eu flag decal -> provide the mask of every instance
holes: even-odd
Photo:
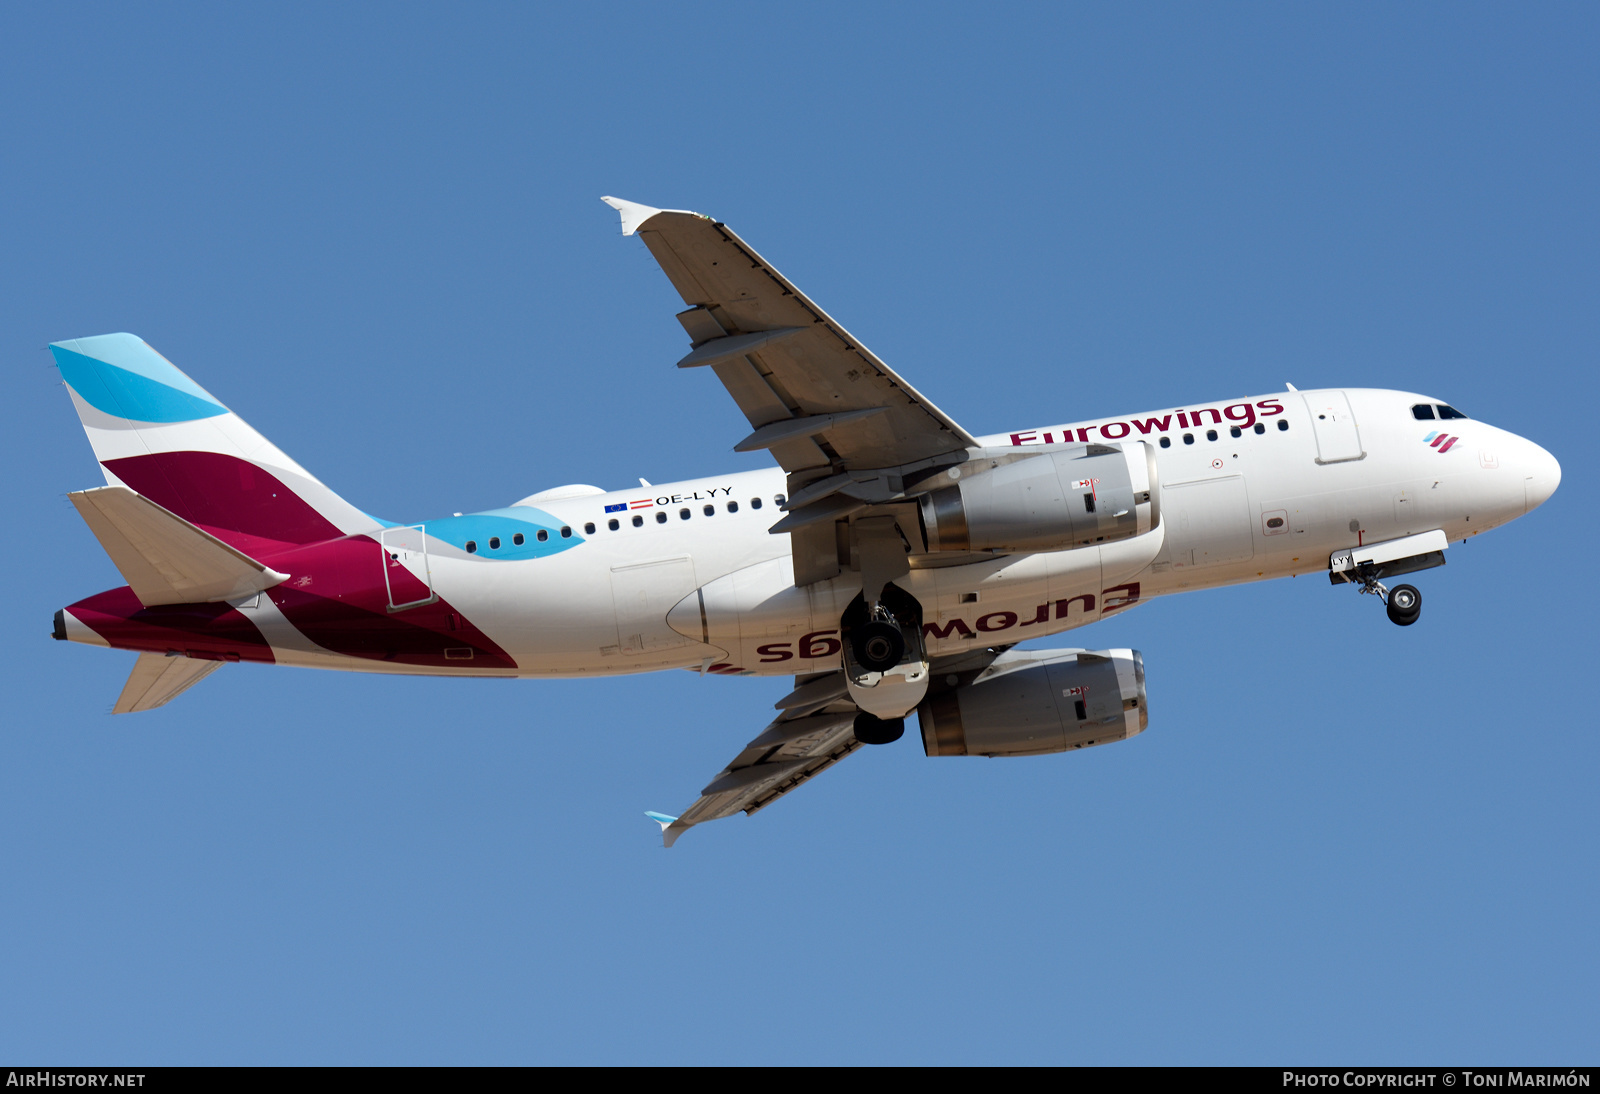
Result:
[[[626,503],[621,503],[617,504],[604,506],[604,513],[622,512],[627,510],[628,506]]]

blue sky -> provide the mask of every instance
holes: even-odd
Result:
[[[1573,1063],[1597,1055],[1596,780],[1594,481],[1585,457],[1597,398],[1600,19],[1592,5],[1212,5],[609,5],[9,7],[0,22],[0,328],[14,409],[0,440],[14,573],[0,588],[7,714],[0,740],[0,1058],[53,1063],[890,1062]],[[913,738],[862,753],[765,812],[700,828],[667,853],[642,809],[677,811],[765,722],[783,683],[667,674],[601,682],[439,681],[230,666],[158,713],[107,717],[133,656],[49,641],[53,610],[120,580],[63,495],[102,481],[44,345],[109,330],[137,332],[349,500],[394,520],[489,508],[564,482],[622,485],[762,466],[729,449],[748,427],[711,375],[679,373],[678,300],[639,241],[624,239],[599,194],[710,213],[728,224],[974,434],[1302,386],[1387,386],[1424,391],[1547,446],[1566,471],[1552,502],[1424,575],[1422,623],[1396,629],[1373,602],[1308,578],[1158,601],[1057,643],[1141,648],[1149,671],[1150,732],[1116,747],[1021,761],[927,760]]]

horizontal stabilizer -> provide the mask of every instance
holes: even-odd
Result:
[[[147,607],[168,604],[221,601],[246,596],[277,585],[289,577],[267,567],[125,486],[107,486],[68,495],[141,603]]]
[[[652,811],[645,811],[646,816],[660,825],[663,834],[665,847],[670,847],[675,840],[678,833],[668,834],[668,830],[679,818]]]
[[[162,706],[220,667],[225,662],[149,653],[141,653],[111,713],[120,714],[147,711]]]

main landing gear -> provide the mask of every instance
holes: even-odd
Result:
[[[876,745],[889,744],[900,739],[904,732],[904,718],[881,718],[866,712],[862,712],[856,716],[853,728],[854,735],[862,744]]]
[[[840,621],[844,673],[849,696],[860,712],[852,728],[856,739],[863,744],[888,744],[902,737],[905,718],[927,694],[930,668],[922,633],[922,608],[916,597],[895,583],[910,574],[909,543],[892,515],[860,518],[851,524],[852,553],[858,558],[863,589],[843,611]]]
[[[869,606],[863,596],[857,596],[842,615],[843,664],[849,696],[861,711],[854,728],[856,739],[865,744],[887,744],[899,739],[903,732],[903,719],[921,700],[927,691],[929,666],[921,635],[921,607],[917,600],[893,583],[884,586],[878,603]]]
[[[884,672],[899,664],[906,652],[906,641],[900,626],[891,613],[880,603],[872,615],[870,621],[854,629],[852,635],[853,654],[861,667],[874,672]]]

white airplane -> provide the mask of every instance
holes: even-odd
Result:
[[[665,670],[795,677],[774,718],[677,817],[653,812],[668,846],[691,825],[764,807],[861,746],[894,742],[915,709],[927,756],[1045,754],[1127,739],[1148,725],[1144,662],[1134,649],[1013,650],[1023,640],[1071,630],[1166,594],[1311,572],[1377,597],[1397,625],[1418,620],[1420,591],[1384,580],[1444,564],[1448,546],[1519,517],[1550,498],[1561,478],[1558,462],[1537,444],[1469,417],[1432,396],[1368,388],[1281,392],[975,438],[915,390],[724,225],[704,216],[604,198],[621,215],[624,235],[640,235],[688,306],[678,316],[691,345],[679,368],[710,368],[750,422],[735,451],[768,450],[777,468],[611,491],[581,484],[543,491],[496,510],[402,525],[372,517],[343,500],[135,336],[118,334],[64,341],[50,347],[109,485],[68,495],[128,583],[56,612],[55,638],[140,652],[115,713],[158,708],[226,662],[247,661],[371,672],[492,677],[591,676]]]

